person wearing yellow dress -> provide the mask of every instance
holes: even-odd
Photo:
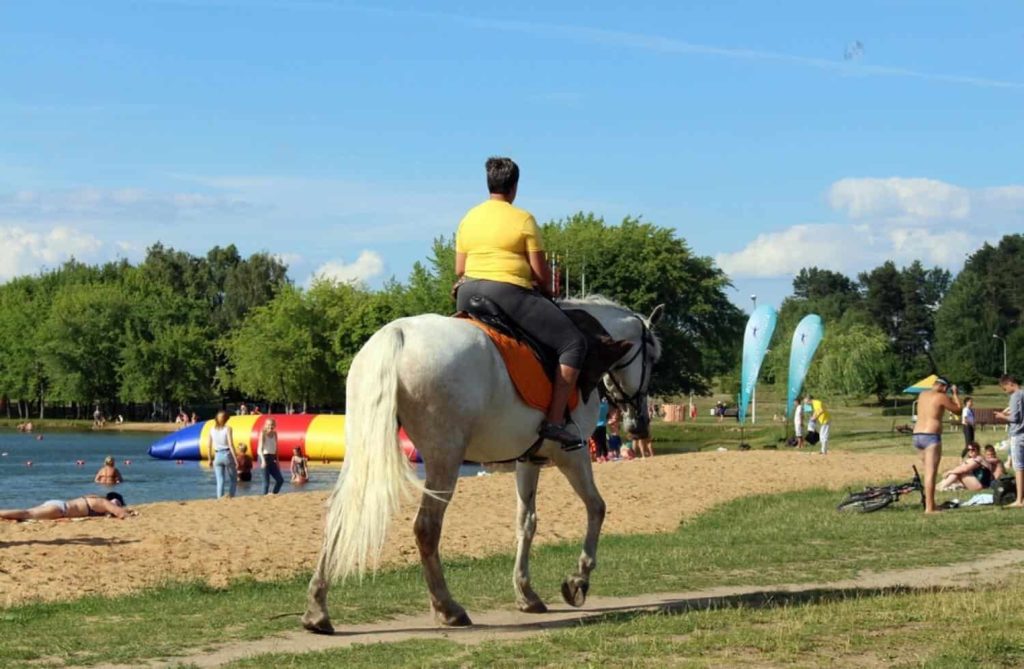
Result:
[[[518,190],[519,168],[509,157],[493,157],[486,160],[486,169],[489,198],[469,211],[461,221],[456,236],[455,270],[461,281],[457,294],[458,310],[467,311],[472,297],[487,298],[497,306],[523,331],[558,354],[559,366],[548,411],[538,431],[541,437],[570,445],[580,443],[580,437],[565,428],[565,410],[587,350],[586,340],[575,325],[550,298],[550,280],[540,229],[530,213],[513,205]]]

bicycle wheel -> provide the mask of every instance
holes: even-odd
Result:
[[[879,510],[888,506],[895,501],[895,497],[888,493],[884,493],[873,496],[865,496],[864,493],[856,493],[850,495],[837,506],[837,510],[841,512],[846,512],[869,513]]]
[[[844,504],[860,500],[868,500],[880,497],[890,493],[889,488],[871,487],[855,492],[849,492],[847,496],[843,501]]]

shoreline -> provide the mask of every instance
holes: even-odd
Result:
[[[17,425],[26,422],[33,423],[34,428],[31,434],[45,433],[51,431],[103,432],[173,433],[188,426],[175,423],[138,422],[108,423],[99,428],[94,427],[91,420],[42,419],[42,420],[0,419],[0,429],[16,430]]]

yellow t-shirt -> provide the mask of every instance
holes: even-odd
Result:
[[[540,230],[533,216],[528,212],[501,200],[488,200],[470,210],[460,223],[456,237],[456,252],[466,254],[465,277],[490,280],[514,284],[527,289],[533,289],[532,275],[527,253],[543,250]]]
[[[811,403],[812,407],[812,416],[819,414],[816,420],[821,425],[827,425],[830,421],[830,417],[821,400],[814,399]]]

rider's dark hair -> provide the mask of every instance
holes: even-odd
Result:
[[[1000,378],[1000,384],[1014,384],[1019,385],[1019,379],[1013,375],[1007,374],[1003,374]]]
[[[507,157],[489,157],[485,164],[488,189],[490,194],[499,194],[507,196],[511,194],[518,184],[520,174],[518,165],[511,159]]]

